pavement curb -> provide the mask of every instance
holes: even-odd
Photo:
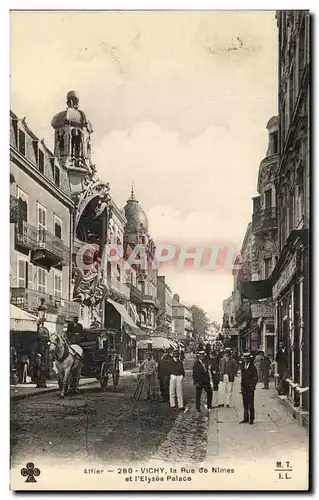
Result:
[[[59,388],[57,387],[53,387],[55,388],[50,388],[44,389],[38,392],[26,393],[24,394],[10,395],[10,402],[13,401],[17,401],[32,397],[38,396],[42,394],[46,394],[52,392],[58,392]],[[80,388],[88,386],[96,383],[95,379],[94,381],[88,382],[85,383],[80,385]]]
[[[308,412],[302,411],[298,408],[294,407],[291,402],[287,399],[283,399],[279,397],[278,398],[278,399],[285,408],[289,410],[293,417],[298,423],[299,425],[308,429],[309,429],[309,416]]]

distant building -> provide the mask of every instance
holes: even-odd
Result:
[[[131,290],[132,300],[135,306],[139,319],[139,325],[146,334],[150,334],[156,329],[156,317],[159,306],[157,298],[157,269],[153,269],[153,260],[155,252],[155,245],[149,233],[149,228],[147,216],[135,196],[133,188],[131,194],[124,208],[126,223],[124,230],[124,241],[125,253],[128,257],[136,246],[140,245],[145,248],[145,253],[147,265],[135,265],[136,281],[130,284]]]
[[[173,298],[172,309],[174,328],[174,335],[177,339],[181,341],[186,340],[190,340],[193,336],[193,317],[190,308],[181,303],[179,295],[174,294]]]
[[[165,276],[157,276],[157,296],[159,303],[159,307],[157,321],[157,330],[168,334],[172,333],[172,327],[173,329],[172,320],[172,305],[173,297],[172,290],[166,282]]]

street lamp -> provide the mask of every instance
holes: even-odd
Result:
[[[41,356],[40,367],[39,380],[38,378],[37,388],[47,388],[46,381],[46,362],[45,364],[47,348],[49,337],[49,333],[48,329],[44,326],[45,320],[46,322],[47,307],[45,304],[45,298],[41,298],[41,303],[38,309],[38,320],[37,324],[38,326],[37,330],[38,334],[38,338],[40,345]]]

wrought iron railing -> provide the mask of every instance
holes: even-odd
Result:
[[[141,301],[143,297],[143,294],[141,290],[136,287],[136,286],[131,283],[129,284],[130,288],[130,292],[131,298],[136,299]]]
[[[45,250],[59,259],[63,263],[67,263],[69,260],[69,248],[65,245],[61,239],[46,230],[40,230],[23,220],[19,220],[16,223],[15,238],[16,244],[32,250],[41,249]]]
[[[47,312],[50,313],[56,314],[62,317],[66,320],[70,320],[80,315],[80,305],[78,302],[66,300],[62,298],[32,289],[20,288],[11,288],[11,303],[33,314],[37,314],[39,306],[41,302],[41,298],[45,298],[45,304],[47,307]]]
[[[37,229],[23,220],[19,220],[16,224],[15,231],[15,238],[16,244],[22,246],[31,250],[36,249],[38,240],[38,236]]]
[[[111,291],[117,295],[121,298],[128,300],[130,299],[130,288],[116,279],[108,277],[107,282],[107,284]]]
[[[68,262],[69,258],[69,251],[68,247],[64,244],[62,240],[48,231],[46,230],[38,230],[38,248],[47,250],[49,252],[53,255],[57,257],[63,262]]]
[[[276,207],[269,207],[271,208],[266,208],[258,211],[253,214],[252,219],[252,228],[253,232],[257,232],[265,230],[274,229],[277,227]]]

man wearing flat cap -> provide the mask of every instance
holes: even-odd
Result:
[[[241,372],[241,389],[243,401],[244,413],[244,419],[239,423],[248,423],[253,424],[255,419],[254,398],[255,390],[258,380],[258,373],[253,361],[253,356],[248,353],[243,353],[243,362]]]

